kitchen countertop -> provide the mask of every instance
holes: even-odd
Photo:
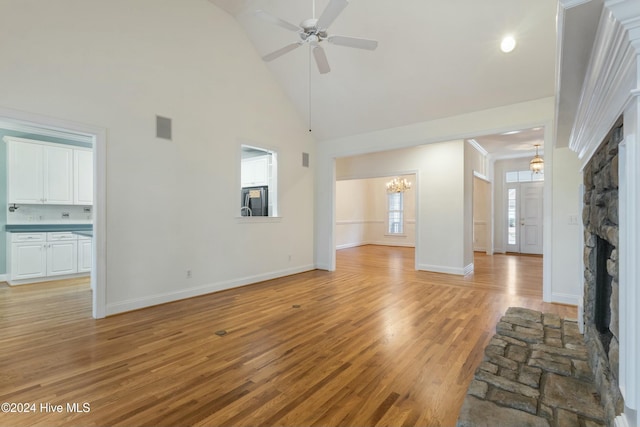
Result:
[[[6,224],[4,229],[8,232],[46,232],[69,231],[88,231],[92,232],[93,228],[93,224],[46,224],[34,223],[32,224]]]

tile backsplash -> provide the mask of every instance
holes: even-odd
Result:
[[[27,205],[17,204],[17,209],[11,213],[9,206],[14,206],[11,204],[7,207],[7,224],[18,224],[41,223],[54,224],[63,223],[92,223],[92,206],[66,205]]]

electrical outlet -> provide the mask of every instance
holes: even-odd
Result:
[[[188,269],[187,271],[186,269],[186,277],[188,278],[192,278],[192,270]]]

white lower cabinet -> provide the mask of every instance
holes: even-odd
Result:
[[[47,243],[47,276],[64,275],[77,273],[77,257],[78,243],[76,239],[75,241],[67,241]]]
[[[47,272],[47,254],[44,242],[24,242],[20,243],[12,243],[11,264],[11,280],[19,280],[45,277]]]
[[[44,280],[49,277],[72,275],[91,271],[91,238],[79,240],[77,235],[69,232],[11,233],[9,254],[10,262],[9,280],[9,284],[20,284]],[[88,249],[88,266],[85,258]],[[85,245],[88,240],[88,247]]]
[[[78,238],[78,257],[77,272],[90,272],[92,268],[92,238],[88,237],[82,237],[82,236]]]

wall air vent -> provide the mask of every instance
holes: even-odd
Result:
[[[172,119],[160,116],[156,116],[156,137],[159,138],[170,140],[172,139]]]

